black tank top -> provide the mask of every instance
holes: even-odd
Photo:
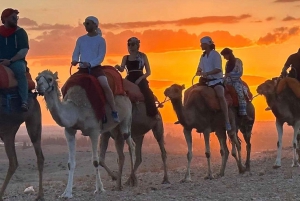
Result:
[[[127,79],[132,82],[134,82],[140,77],[143,75],[143,68],[140,69],[140,62],[137,60],[130,61],[129,59],[129,55],[128,55],[126,60],[126,64],[125,64],[127,68],[128,72],[128,74],[126,78]]]

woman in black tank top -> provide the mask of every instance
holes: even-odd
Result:
[[[127,55],[123,57],[121,66],[116,65],[116,67],[119,71],[123,72],[125,68],[126,68],[128,72],[127,73],[126,79],[138,85],[145,98],[145,102],[147,113],[148,116],[153,117],[160,119],[160,116],[159,116],[157,107],[156,107],[154,95],[149,86],[148,82],[146,78],[151,74],[151,72],[149,64],[147,57],[144,53],[138,51],[140,46],[140,41],[135,37],[133,37],[128,40],[128,47],[129,55]],[[144,75],[143,71],[144,67],[146,71]]]

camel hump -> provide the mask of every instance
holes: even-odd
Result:
[[[296,96],[298,98],[300,98],[300,84],[298,80],[294,78],[288,77],[286,77],[282,79],[278,82],[278,85],[276,89],[276,93],[278,94],[283,91],[286,87],[289,87],[293,92]]]
[[[125,95],[125,92],[123,84],[123,79],[121,75],[114,67],[106,65],[107,66],[101,66],[106,76],[110,87],[114,95]]]
[[[14,87],[18,86],[17,85],[17,81],[12,70],[6,66],[0,65],[0,89],[6,89]],[[26,76],[28,84],[28,89],[31,90],[35,89],[35,83],[32,79],[31,74],[28,72],[26,72]]]

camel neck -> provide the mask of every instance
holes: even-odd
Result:
[[[181,98],[177,98],[179,99],[171,99],[171,102],[173,106],[173,108],[175,111],[178,119],[180,123],[184,126],[186,125],[185,119],[183,111],[183,107]]]

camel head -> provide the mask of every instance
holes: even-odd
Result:
[[[165,88],[164,95],[168,97],[172,100],[173,99],[181,99],[182,97],[182,92],[185,88],[185,85],[182,85],[174,84],[172,85],[166,89]]]
[[[258,94],[265,95],[265,96],[268,95],[274,94],[278,81],[278,78],[274,78],[270,80],[268,80],[258,86],[256,91],[257,91]]]
[[[51,92],[54,89],[56,88],[57,90],[58,86],[57,80],[58,78],[58,74],[57,72],[53,73],[53,72],[49,70],[45,70],[41,72],[40,72],[36,78],[37,86],[36,88],[38,92],[41,95],[45,95],[43,94]]]

